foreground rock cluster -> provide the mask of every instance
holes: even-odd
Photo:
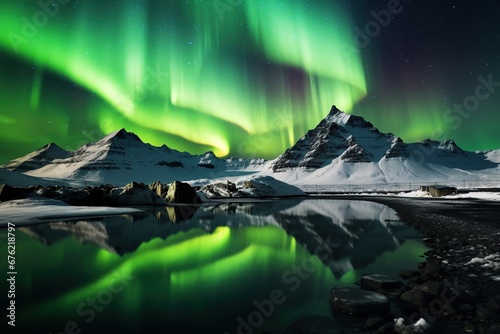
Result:
[[[59,200],[69,205],[78,206],[131,206],[164,205],[171,203],[180,203],[184,204],[197,205],[203,203],[195,189],[186,183],[178,181],[174,181],[169,184],[163,184],[160,182],[155,182],[149,185],[143,183],[131,182],[123,187],[118,187],[111,185],[89,186],[82,188],[75,188],[59,186],[52,186],[46,187],[40,186],[18,187],[12,187],[8,185],[0,185],[0,202],[31,197],[41,196],[52,199]]]
[[[447,278],[445,265],[432,251],[428,251],[428,260],[420,264],[418,269],[401,272],[398,279],[376,274],[362,277],[358,283],[359,287],[334,287],[330,294],[330,303],[333,319],[317,316],[308,317],[297,320],[289,327],[287,333],[315,333],[318,328],[333,333],[346,333],[408,334],[419,333],[423,334],[434,333],[470,333],[493,334],[500,333],[500,296],[493,293],[489,296],[482,295],[469,284],[462,285],[459,281],[451,281]],[[427,238],[428,243],[435,242]]]
[[[360,287],[347,289],[339,287],[333,289],[330,296],[333,318],[316,316],[299,319],[288,327],[286,333],[315,333],[316,328],[321,328],[326,333],[465,333],[490,334],[500,333],[500,234],[498,222],[500,203],[486,202],[417,200],[381,197],[377,198],[367,198],[394,208],[402,220],[421,231],[425,237],[423,241],[430,250],[425,253],[426,260],[413,270],[402,271],[397,279],[375,275],[371,275],[363,278],[359,283]]]
[[[435,333],[470,333],[491,334],[500,333],[500,236],[498,216],[500,203],[488,202],[418,200],[414,199],[376,198],[369,198],[394,208],[402,220],[421,231],[425,237],[424,242],[431,249],[425,253],[426,259],[416,270],[401,272],[400,275],[406,282],[403,287],[388,294],[391,304],[398,307],[407,324],[423,319],[432,326],[431,330]],[[388,322],[385,326],[390,327],[394,325]],[[385,332],[379,328],[373,331]]]

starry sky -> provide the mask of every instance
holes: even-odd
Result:
[[[331,106],[362,116],[384,132],[391,132],[410,142],[431,138],[438,140],[453,139],[465,150],[484,150],[500,148],[498,129],[500,118],[500,6],[496,0],[471,1],[351,0],[109,0],[1,0],[0,6],[0,163],[4,163],[53,141],[66,150],[75,150],[84,143],[98,141],[104,134],[123,128],[136,133],[146,142],[196,154],[211,150],[221,157],[230,156],[275,158],[325,117]]]

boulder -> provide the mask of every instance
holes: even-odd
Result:
[[[344,287],[342,288],[335,288],[331,290],[330,303],[333,311],[346,312],[356,315],[377,314],[384,314],[388,312],[390,304],[386,296],[375,292],[361,290],[357,288]]]
[[[154,192],[160,197],[164,199],[165,199],[168,192],[169,187],[168,184],[163,184],[159,181],[156,181],[149,185],[149,188]]]
[[[167,202],[172,203],[197,204],[201,204],[201,199],[197,194],[194,188],[192,188],[189,184],[178,181],[173,181],[170,185],[167,194],[166,198]]]
[[[421,307],[425,307],[431,299],[429,294],[419,289],[413,289],[402,293],[400,297],[400,306],[404,309],[412,310],[417,309]]]
[[[116,200],[119,205],[130,205],[134,206],[147,205],[161,205],[166,204],[166,201],[160,197],[146,185],[142,183],[132,182],[127,184],[121,192]]]
[[[392,291],[402,287],[403,283],[385,275],[375,274],[371,275],[363,276],[360,281],[360,286],[364,289],[375,291],[383,289],[384,290]]]
[[[340,334],[345,333],[343,329],[339,328],[339,324],[332,319],[327,318],[322,316],[308,316],[295,321],[292,324],[288,329],[289,330],[294,333],[319,333]]]
[[[430,257],[427,261],[421,271],[422,271],[422,276],[425,280],[430,279],[437,279],[439,280],[442,276],[443,272],[443,268],[442,261],[438,258],[434,257]]]
[[[11,186],[7,184],[1,184],[0,187],[0,202],[2,202],[25,198],[18,190]]]
[[[500,295],[496,295],[498,296],[493,296],[489,298],[488,303],[489,308],[493,310],[498,313],[500,313]]]
[[[109,197],[107,193],[106,194],[105,189],[98,187],[91,187],[85,191],[85,194],[83,198],[82,203],[83,205],[92,206],[103,206],[107,205],[109,201]]]

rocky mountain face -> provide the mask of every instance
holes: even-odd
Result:
[[[427,139],[422,142],[407,144],[400,138],[390,133],[382,133],[369,122],[358,116],[348,115],[333,106],[327,116],[313,129],[307,132],[295,145],[288,149],[272,163],[272,171],[278,173],[297,168],[312,171],[333,164],[342,163],[376,163],[393,159],[419,161],[424,159],[426,163],[433,163],[456,168],[491,168],[497,165],[486,159],[483,153],[466,152],[460,148],[451,140],[441,142]]]

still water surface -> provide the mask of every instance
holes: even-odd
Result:
[[[392,209],[380,204],[363,201],[313,199],[309,200],[281,200],[250,203],[230,203],[200,208],[195,211],[170,207],[132,215],[50,223],[19,228],[16,234],[17,285],[16,298],[17,312],[16,331],[20,333],[157,333],[232,333],[252,331],[256,333],[284,328],[296,319],[310,315],[332,316],[328,302],[330,288],[340,285],[351,285],[366,273],[396,274],[400,270],[415,268],[425,250],[417,232],[400,222]],[[0,230],[3,248],[6,231]]]

